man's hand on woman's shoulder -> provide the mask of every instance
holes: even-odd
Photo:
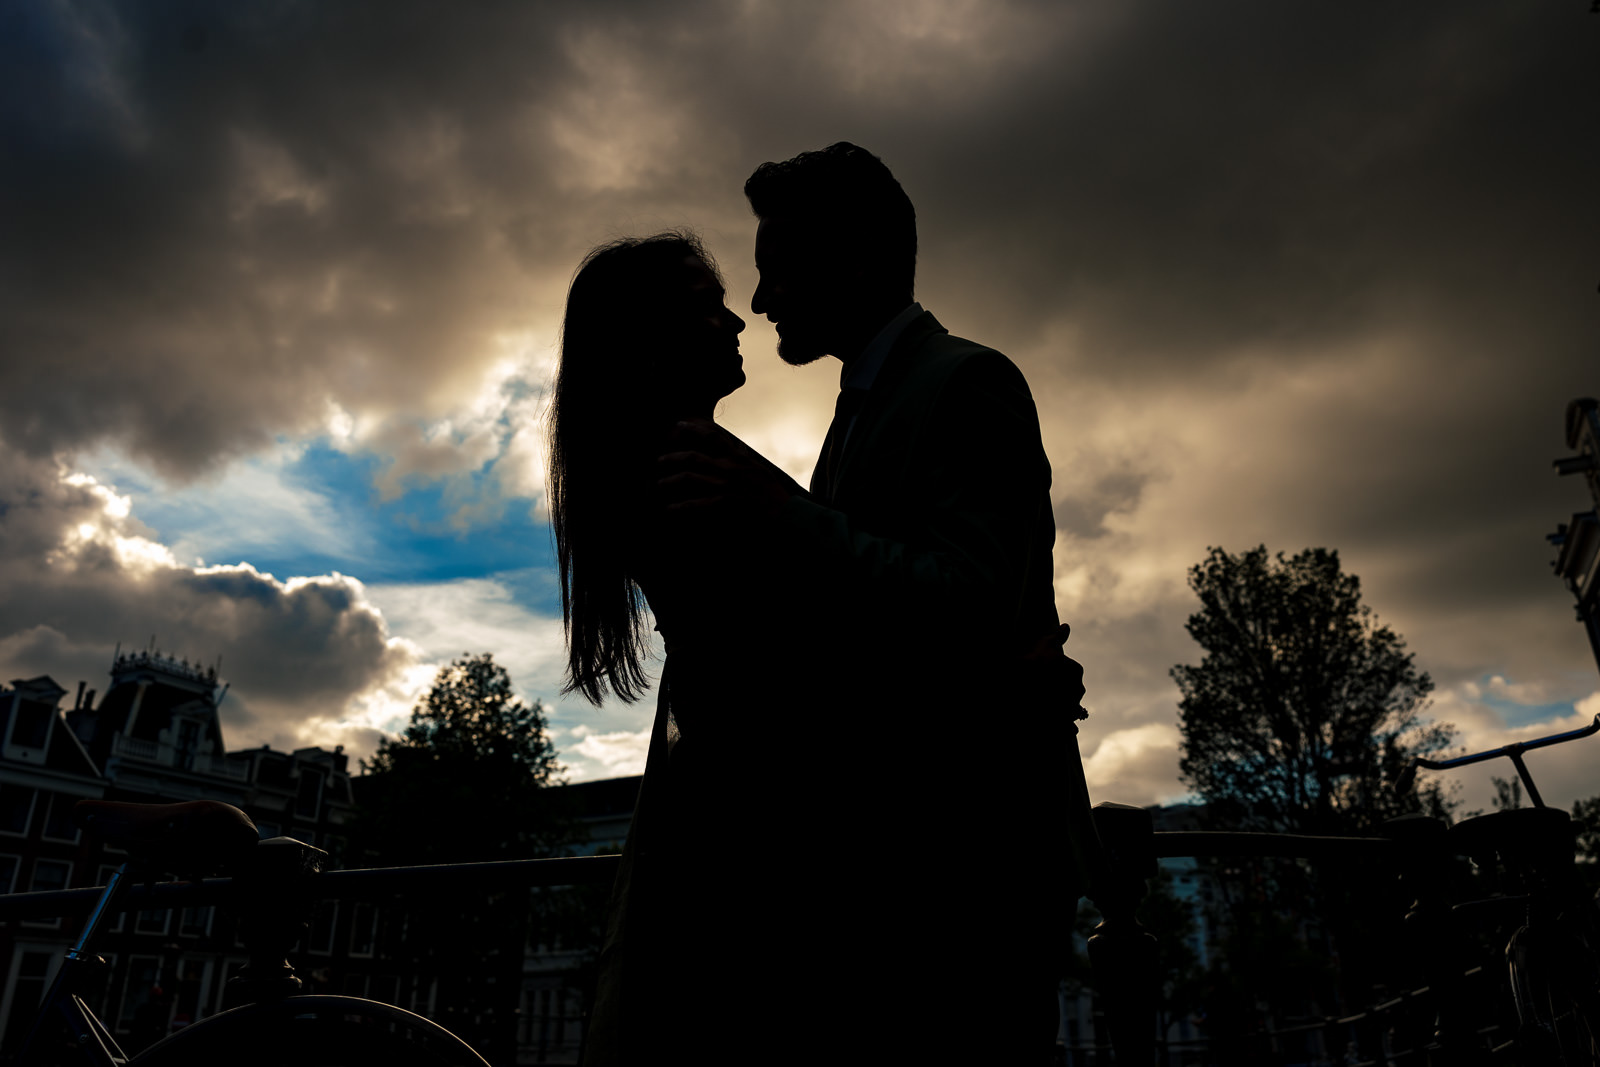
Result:
[[[657,490],[668,513],[728,513],[759,517],[770,516],[794,495],[804,492],[799,485],[733,434],[709,420],[697,418],[679,422],[668,439],[665,452],[658,458]]]

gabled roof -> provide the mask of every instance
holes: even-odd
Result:
[[[8,704],[13,694],[20,700],[49,707],[54,718],[46,747],[43,767],[53,772],[99,780],[102,776],[98,766],[75,735],[58,706],[60,699],[68,693],[47,674],[33,678],[12,680],[10,691],[3,691],[0,700]],[[25,766],[41,766],[36,763],[17,763],[0,756],[0,765]]]

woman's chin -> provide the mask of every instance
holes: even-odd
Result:
[[[715,402],[719,402],[745,385],[747,380],[745,373],[740,369],[730,376],[727,382],[723,387]]]

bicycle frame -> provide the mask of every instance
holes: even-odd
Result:
[[[115,910],[135,876],[135,862],[130,860],[117,868],[98,899],[73,947],[68,950],[15,1057],[16,1062],[25,1064],[36,1051],[50,1021],[59,1018],[67,1024],[86,1060],[100,1067],[121,1067],[128,1059],[109,1031],[75,991],[79,977],[88,965],[99,962],[99,957],[90,953],[90,946],[105,917]]]
[[[103,1023],[75,991],[85,971],[99,959],[90,946],[108,915],[121,911],[206,905],[259,906],[259,887],[240,877],[207,878],[202,881],[146,883],[148,872],[132,860],[119,867],[105,887],[0,895],[0,921],[87,912],[82,931],[66,954],[36,1013],[27,1035],[9,1063],[25,1064],[44,1051],[54,1055],[59,1048],[55,1024],[64,1024],[76,1044],[77,1060],[86,1067],[118,1067],[145,1062],[172,1039],[132,1057],[121,1048]],[[366,899],[395,891],[494,881],[547,886],[610,883],[614,878],[619,856],[605,855],[336,871],[313,874],[307,894],[316,899]],[[436,1024],[389,1005],[354,998],[293,996],[289,999],[311,1010],[334,1011],[342,1005],[360,1005],[370,1018],[393,1023],[447,1045],[460,1042]],[[274,997],[250,1005],[254,1014],[222,1013],[194,1024],[195,1033],[170,1051],[176,1055],[198,1043],[203,1030],[214,1041],[214,1021],[233,1014],[231,1034],[271,1008]],[[290,853],[310,847],[280,838],[262,845],[288,843]]]

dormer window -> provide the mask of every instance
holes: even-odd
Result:
[[[50,720],[53,709],[40,702],[23,699],[18,702],[13,724],[11,743],[17,746],[33,749],[43,749],[48,739]]]
[[[300,769],[295,812],[297,817],[314,821],[319,815],[324,779],[322,770],[302,765]]]

